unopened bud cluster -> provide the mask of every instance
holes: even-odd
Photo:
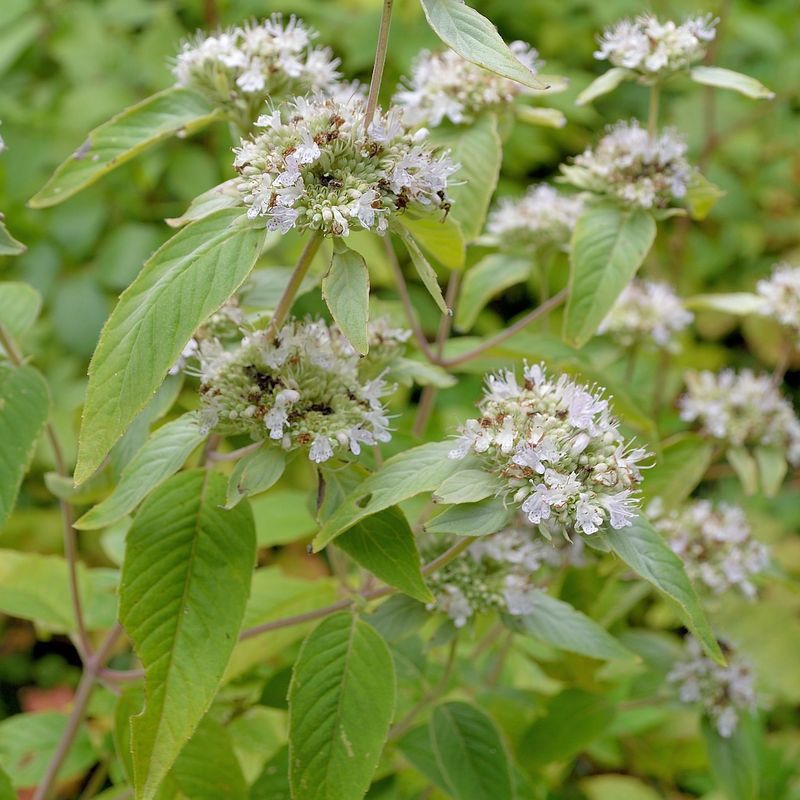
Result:
[[[726,653],[727,666],[722,666],[703,655],[701,646],[694,638],[686,640],[685,657],[677,662],[667,676],[667,681],[676,687],[681,702],[688,704],[700,704],[722,737],[730,737],[735,732],[741,713],[754,711],[756,703],[755,678],[750,666],[729,649]]]
[[[649,340],[659,347],[675,352],[677,348],[676,336],[692,322],[693,314],[685,309],[680,299],[668,284],[634,279],[623,291],[606,317],[598,328],[598,333],[607,334],[622,346],[630,347]]]
[[[560,248],[566,248],[578,218],[583,210],[583,199],[579,194],[567,195],[546,184],[539,184],[530,186],[524,196],[518,199],[503,198],[490,213],[487,224],[488,238],[504,248],[515,247],[536,248],[550,245]]]
[[[785,263],[776,264],[774,271],[769,279],[759,281],[757,285],[757,292],[764,302],[765,312],[771,316],[780,324],[791,330],[797,342],[800,343],[800,267]]]
[[[589,535],[605,528],[623,529],[632,523],[638,504],[636,490],[642,478],[638,464],[647,454],[644,450],[628,447],[609,409],[608,401],[598,392],[576,383],[564,374],[556,380],[548,378],[543,367],[525,365],[522,384],[511,371],[488,376],[485,395],[479,406],[481,417],[466,422],[449,457],[460,460],[470,453],[481,455],[487,467],[504,479],[507,495],[535,526],[547,521],[539,530],[546,536],[554,527],[568,537],[575,531]]]
[[[705,57],[707,44],[714,39],[716,22],[710,14],[693,16],[679,25],[672,21],[661,22],[654,15],[646,14],[631,20],[623,20],[606,29],[598,41],[598,49],[594,54],[596,59],[609,61],[612,65],[636,71],[644,82],[650,83],[687,68]]]
[[[687,144],[674,130],[668,129],[653,137],[634,120],[628,122],[619,122],[609,128],[596,146],[575,157],[572,165],[561,166],[566,181],[580,188],[602,195],[608,195],[627,205],[645,208],[663,208],[684,197],[694,171],[686,158]]]
[[[717,373],[706,371],[690,371],[685,376],[687,391],[678,401],[682,420],[689,422],[697,422],[710,436],[730,446],[747,446],[770,445],[785,449],[787,461],[795,465],[800,465],[800,423],[790,404],[781,394],[768,375],[755,373],[747,368],[738,372],[731,369],[725,369]]]
[[[213,35],[199,35],[193,40],[184,43],[173,67],[177,85],[197,90],[222,107],[230,106],[249,113],[244,119],[250,123],[267,98],[276,104],[294,96],[318,91],[331,92],[339,82],[338,59],[333,58],[330,49],[311,46],[317,34],[292,15],[286,23],[279,13],[264,21],[230,28]]]
[[[439,152],[426,141],[426,131],[409,132],[399,111],[393,110],[385,115],[379,112],[365,130],[365,106],[359,94],[343,101],[325,97],[295,98],[286,109],[261,116],[255,124],[263,130],[236,148],[234,165],[242,179],[239,187],[251,218],[265,217],[269,228],[286,233],[291,229],[319,231],[326,235],[347,236],[353,224],[359,230],[386,231],[392,214],[408,211],[416,214],[445,213],[449,208],[447,185],[449,176],[457,169],[446,154]]]
[[[395,95],[394,102],[403,108],[408,123],[413,126],[421,125],[436,127],[446,119],[455,124],[470,123],[483,109],[500,107],[510,104],[519,95],[528,91],[524,85],[492,73],[468,61],[452,50],[437,53],[424,51],[418,55],[412,67],[411,77]],[[509,45],[516,58],[534,74],[539,67],[537,51],[524,42],[516,41]]]
[[[391,439],[382,398],[392,389],[381,377],[405,348],[406,332],[394,330],[382,322],[370,329],[370,353],[362,359],[338,329],[320,320],[289,320],[274,339],[262,330],[247,333],[236,348],[228,350],[215,338],[200,342],[202,421],[206,428],[225,434],[248,434],[255,440],[270,440],[285,450],[306,449],[310,460],[318,463],[349,453],[359,455],[362,445],[372,445]]]
[[[704,585],[713,593],[718,595],[733,589],[752,599],[758,591],[751,579],[767,568],[769,556],[767,547],[753,538],[750,526],[744,512],[740,507],[724,503],[715,505],[705,499],[688,502],[683,508],[666,513],[651,508],[647,510],[654,515],[654,527],[665,535],[672,550],[681,558],[691,579]]]

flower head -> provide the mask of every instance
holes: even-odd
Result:
[[[653,520],[655,528],[665,535],[673,551],[681,557],[690,577],[718,595],[736,588],[746,597],[752,599],[756,594],[756,588],[751,579],[766,568],[769,559],[768,550],[763,544],[753,538],[750,526],[744,512],[740,507],[723,503],[716,506],[705,500],[695,500],[686,504],[683,508],[666,513],[656,513]]]
[[[530,187],[521,199],[503,198],[489,216],[487,224],[487,232],[490,238],[503,246],[539,247],[550,244],[562,248],[566,247],[583,207],[583,198],[579,195],[566,195],[546,184],[537,184]]]
[[[677,348],[676,335],[692,322],[693,314],[685,309],[680,299],[668,284],[634,279],[623,291],[598,329],[598,333],[607,333],[622,346],[629,347],[639,342],[650,339],[658,346],[674,352]]]
[[[800,266],[796,266],[785,263],[779,263],[775,267],[770,278],[758,281],[757,292],[764,301],[765,312],[771,316],[780,324],[791,330],[800,345]]]
[[[448,118],[454,124],[470,123],[481,110],[509,105],[520,94],[529,91],[524,85],[492,73],[468,61],[451,49],[438,53],[424,51],[419,54],[412,67],[411,77],[403,88],[395,94],[394,103],[402,107],[409,124],[413,126],[422,125],[435,128]],[[518,60],[534,74],[539,67],[538,53],[525,42],[512,42],[510,48]]]
[[[213,35],[198,34],[193,40],[184,43],[173,67],[177,85],[198,90],[223,107],[235,106],[238,111],[246,111],[245,120],[250,123],[266,99],[274,103],[311,92],[331,92],[339,85],[338,59],[333,58],[330,49],[311,46],[317,34],[294,16],[285,22],[281,14],[275,14],[267,20],[230,28]]]
[[[522,385],[511,371],[488,376],[484,399],[479,403],[480,418],[467,420],[449,457],[459,460],[471,452],[482,457],[487,467],[501,476],[506,484],[506,493],[532,523],[546,535],[555,527],[568,537],[574,531],[591,534],[608,527],[619,529],[627,527],[635,517],[638,503],[635,490],[642,479],[638,464],[647,454],[644,450],[627,446],[605,398],[594,390],[576,383],[564,374],[556,380],[548,379],[543,366],[525,366]]]
[[[717,373],[689,371],[685,376],[687,391],[678,401],[682,420],[689,422],[698,422],[704,431],[719,441],[731,446],[774,445],[785,449],[788,461],[795,465],[800,464],[800,423],[790,404],[773,384],[768,375],[758,375],[748,369],[737,372],[731,369],[725,369]]]
[[[287,322],[273,341],[261,330],[246,334],[236,349],[226,350],[217,339],[205,339],[200,344],[202,419],[206,427],[222,433],[247,433],[255,440],[270,440],[287,450],[307,448],[309,460],[319,463],[346,453],[359,454],[362,446],[388,441],[391,437],[382,399],[391,389],[381,377],[382,371],[399,352],[398,339],[392,340],[380,329],[371,335],[370,360],[362,359],[339,330],[320,320]]]
[[[409,133],[398,110],[376,115],[369,128],[365,131],[364,104],[361,96],[355,95],[344,101],[318,96],[308,99],[296,97],[283,114],[277,111],[259,118],[255,124],[263,130],[237,147],[234,165],[241,176],[240,190],[250,218],[266,217],[270,229],[286,232],[291,229],[320,231],[327,235],[347,236],[352,227],[382,232],[387,229],[390,216],[408,209],[416,213],[432,213],[448,208],[447,190],[448,178],[456,169],[447,155],[436,151],[425,139],[425,132]]]
[[[631,20],[623,20],[604,31],[598,42],[598,49],[594,54],[596,59],[609,61],[612,65],[635,71],[645,81],[650,82],[687,68],[704,57],[707,44],[714,39],[716,21],[710,14],[693,16],[679,25],[672,21],[661,22],[654,15],[646,14]]]
[[[674,130],[665,130],[652,139],[636,120],[628,122],[619,122],[609,128],[596,146],[575,157],[572,165],[562,166],[565,180],[580,188],[600,194],[610,195],[625,204],[645,208],[663,208],[684,197],[693,171],[686,158],[687,144]]]
[[[755,679],[750,665],[738,657],[726,646],[728,666],[722,666],[703,655],[701,645],[692,637],[686,640],[684,657],[675,664],[667,676],[667,681],[675,685],[681,702],[688,704],[700,704],[715,726],[721,736],[728,738],[735,732],[740,713],[753,710],[756,704]]]

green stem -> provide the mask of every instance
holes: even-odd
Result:
[[[647,124],[648,128],[648,134],[651,141],[655,141],[657,130],[659,109],[660,89],[659,84],[653,84],[650,89],[648,120]]]
[[[368,98],[365,113],[365,129],[368,129],[374,115],[376,108],[385,65],[392,11],[394,0],[384,0],[375,57]]]

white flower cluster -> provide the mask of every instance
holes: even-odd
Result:
[[[410,134],[399,111],[393,110],[386,115],[378,113],[365,131],[364,103],[360,95],[341,101],[316,95],[312,99],[296,98],[283,113],[279,111],[260,117],[255,124],[264,131],[242,142],[235,150],[235,167],[242,177],[239,187],[251,218],[266,217],[270,229],[288,232],[291,228],[320,231],[327,235],[347,236],[351,227],[382,232],[387,229],[390,216],[406,209],[426,213],[448,209],[447,186],[449,176],[457,169],[446,154],[437,152],[426,140],[426,131]]]
[[[644,79],[649,82],[687,68],[704,57],[707,43],[714,39],[717,21],[710,14],[694,16],[679,24],[672,21],[661,22],[654,15],[646,14],[631,20],[623,20],[604,31],[598,42],[599,48],[594,54],[596,59],[609,61],[612,65],[636,71]]]
[[[247,433],[255,440],[271,440],[285,449],[308,448],[308,458],[318,464],[348,452],[358,456],[362,445],[373,445],[391,439],[382,399],[391,389],[381,377],[405,348],[406,331],[394,331],[382,322],[370,329],[370,354],[362,359],[338,329],[320,320],[289,320],[272,341],[263,330],[247,333],[235,349],[227,350],[218,339],[201,340],[199,351],[201,370],[201,419],[205,427],[226,434]]]
[[[333,91],[339,82],[338,59],[333,58],[330,49],[315,47],[311,44],[318,34],[292,15],[286,23],[279,13],[269,19],[227,29],[214,35],[199,35],[193,40],[184,43],[174,63],[173,71],[177,85],[198,90],[223,106],[236,105],[254,112],[248,121],[252,121],[265,100],[282,101],[291,97],[317,91]]]
[[[446,118],[455,124],[470,123],[481,110],[510,104],[520,94],[528,91],[524,85],[492,73],[468,61],[451,49],[438,53],[423,51],[418,55],[412,67],[411,77],[394,97],[394,103],[402,107],[409,124],[413,126],[422,125],[433,127],[440,125]],[[516,58],[534,74],[541,67],[537,51],[524,42],[516,41],[509,45]]]
[[[681,702],[689,704],[699,703],[714,724],[720,735],[727,738],[735,732],[740,713],[755,710],[756,700],[755,677],[749,664],[737,657],[727,647],[726,657],[729,665],[723,667],[703,655],[701,645],[693,637],[686,640],[686,653],[684,658],[676,663],[667,676],[667,682],[676,685]]]
[[[769,279],[760,280],[757,285],[757,292],[763,298],[766,312],[782,325],[792,330],[798,342],[800,342],[800,266],[796,266],[786,263],[778,263]]]
[[[740,507],[723,503],[716,506],[706,500],[694,500],[680,509],[665,513],[651,507],[647,514],[654,513],[653,526],[666,536],[671,548],[683,561],[688,573],[693,580],[700,581],[717,596],[734,588],[750,599],[756,596],[757,590],[751,579],[767,567],[770,558],[767,547],[753,538],[748,520]]]
[[[617,342],[627,348],[650,338],[658,346],[674,352],[678,349],[675,337],[693,321],[693,314],[685,309],[680,299],[668,284],[635,279],[623,291],[606,317],[598,328],[598,333],[607,333]]]
[[[693,170],[686,158],[687,144],[674,130],[665,130],[652,139],[636,120],[628,122],[621,121],[609,127],[594,149],[590,148],[574,158],[573,165],[562,165],[562,171],[567,182],[598,194],[610,195],[625,204],[649,208],[662,208],[685,196]]]
[[[485,395],[479,406],[481,417],[467,421],[450,455],[454,459],[461,459],[471,452],[482,456],[489,467],[505,480],[509,497],[520,506],[528,520],[546,536],[554,526],[568,537],[573,531],[592,534],[610,525],[614,530],[627,527],[635,516],[638,503],[635,491],[642,478],[638,464],[647,454],[644,449],[628,447],[610,411],[608,401],[597,392],[574,382],[564,374],[554,381],[548,378],[543,367],[525,365],[522,386],[514,374],[508,371],[488,377]],[[549,520],[546,528],[539,524]]]
[[[524,196],[518,199],[503,198],[491,212],[487,224],[488,238],[502,247],[539,247],[551,244],[560,248],[566,248],[578,218],[583,209],[584,203],[581,195],[570,195],[559,192],[547,184],[530,185]]]
[[[724,443],[734,446],[774,445],[785,449],[787,460],[794,465],[800,465],[800,422],[790,404],[773,384],[769,375],[758,375],[746,368],[738,373],[731,369],[725,369],[717,373],[690,371],[685,377],[688,392],[678,400],[682,420],[689,422],[698,422],[707,433]]]

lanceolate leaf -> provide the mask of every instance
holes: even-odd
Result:
[[[646,502],[659,497],[672,508],[691,495],[704,476],[712,458],[714,448],[712,443],[695,434],[681,434],[665,442],[660,455],[655,461],[653,468],[647,472],[647,479],[641,484]]]
[[[242,498],[265,491],[277,482],[283,473],[286,465],[286,454],[280,447],[267,445],[238,461],[232,472],[228,483],[226,507],[230,508],[236,505]]]
[[[238,210],[222,210],[186,227],[161,247],[145,265],[143,271],[123,294],[103,330],[89,369],[89,383],[83,417],[75,477],[76,483],[82,483],[94,472],[115,442],[152,396],[199,325],[228,299],[247,277],[259,254],[265,232],[249,227]]]
[[[414,219],[410,214],[406,213],[397,218],[398,227],[405,228],[412,236],[414,241],[443,266],[452,269],[459,269],[463,267],[465,262],[466,248],[464,236],[458,224],[448,215],[441,218],[429,215]]]
[[[14,238],[10,233],[2,220],[2,216],[0,216],[0,256],[6,256],[17,255],[24,252],[27,249],[26,246]]]
[[[76,523],[75,528],[88,530],[106,527],[132,511],[151,491],[179,469],[191,453],[206,437],[199,424],[196,414],[190,412],[156,430],[124,468],[118,485],[111,495],[81,517]]]
[[[0,324],[16,341],[25,334],[35,322],[41,308],[41,295],[32,287],[28,283],[7,281],[0,284]]]
[[[455,800],[513,800],[514,795],[512,787],[509,760],[499,733],[491,718],[475,706],[462,702],[451,702],[435,707],[430,724],[431,743],[439,770]]]
[[[34,208],[43,208],[60,203],[158,142],[175,135],[187,136],[202,128],[223,114],[199,94],[182,88],[171,88],[152,96],[125,110],[90,133],[85,141],[56,171],[44,187],[30,200],[29,205]]]
[[[49,408],[49,396],[47,386],[40,373],[31,366],[23,365],[15,368],[0,363],[0,529],[4,524],[15,504],[18,492],[32,455],[36,441],[47,419]]]
[[[329,270],[322,280],[322,293],[328,307],[336,323],[356,350],[363,355],[367,353],[369,348],[367,332],[367,326],[369,314],[369,273],[363,256],[336,241]]]
[[[702,65],[693,68],[690,72],[691,78],[698,83],[710,86],[733,90],[753,99],[774,99],[774,93],[755,78],[724,68]]]
[[[295,663],[289,693],[289,749],[290,783],[294,800],[361,800],[367,791],[387,735],[395,704],[395,677],[392,657],[385,643],[374,628],[356,616],[345,612],[326,618],[307,638]]]
[[[709,656],[720,663],[726,663],[680,559],[668,546],[662,537],[643,516],[639,515],[630,526],[617,530],[610,529],[602,536],[614,551],[631,569],[658,589],[675,607],[681,618],[702,644]]]
[[[451,534],[461,536],[482,536],[497,532],[507,526],[514,514],[514,510],[506,505],[501,497],[487,499],[479,502],[469,502],[451,506],[425,524],[425,532],[433,534]]]
[[[759,777],[760,747],[758,726],[755,720],[748,714],[742,714],[731,737],[724,737],[719,734],[713,723],[706,718],[702,720],[701,727],[708,754],[712,772],[718,783],[724,789],[726,800],[759,800]]]
[[[580,106],[591,102],[599,97],[609,93],[615,89],[624,81],[635,76],[633,72],[623,67],[613,67],[602,74],[580,93],[576,99],[576,104]]]
[[[390,507],[361,521],[337,538],[336,544],[362,566],[388,584],[423,602],[428,602],[433,599],[423,580],[419,555],[414,536],[403,512],[396,507]]]
[[[337,536],[362,519],[423,492],[433,492],[448,477],[465,466],[464,462],[450,460],[447,455],[452,448],[450,441],[425,444],[399,454],[387,460],[380,470],[362,482],[358,488],[347,496],[325,522],[312,544],[317,552]]]
[[[192,470],[172,477],[152,494],[142,506],[129,533],[120,589],[120,618],[145,669],[146,695],[144,711],[131,720],[137,799],[150,800],[211,703],[236,642],[246,606],[255,558],[255,533],[251,512],[245,503],[230,511],[223,510],[226,482],[222,476],[206,470]]]
[[[548,86],[538,79],[526,66],[521,63],[503,41],[494,25],[482,15],[460,0],[421,0],[422,6],[429,24],[442,41],[465,59],[490,71],[534,89],[543,90]]]
[[[406,247],[412,262],[421,280],[442,313],[449,313],[436,273],[421,251],[413,237],[403,227],[397,226],[397,231]]]
[[[482,233],[490,201],[497,185],[502,157],[502,147],[497,128],[497,120],[494,114],[483,114],[470,126],[439,125],[431,134],[432,141],[449,149],[453,162],[459,164],[460,168],[456,174],[454,185],[447,189],[453,207],[448,216],[460,226],[467,244],[475,239]]]
[[[179,228],[191,222],[201,219],[218,210],[242,206],[242,195],[236,187],[240,180],[236,177],[218,185],[196,197],[191,203],[186,211],[179,217],[164,220],[170,227]]]
[[[569,293],[564,323],[565,338],[571,344],[582,346],[590,339],[624,288],[635,275],[653,243],[657,227],[652,216],[645,210],[636,208],[624,209],[612,204],[605,203],[587,209],[578,220],[572,239]]]

